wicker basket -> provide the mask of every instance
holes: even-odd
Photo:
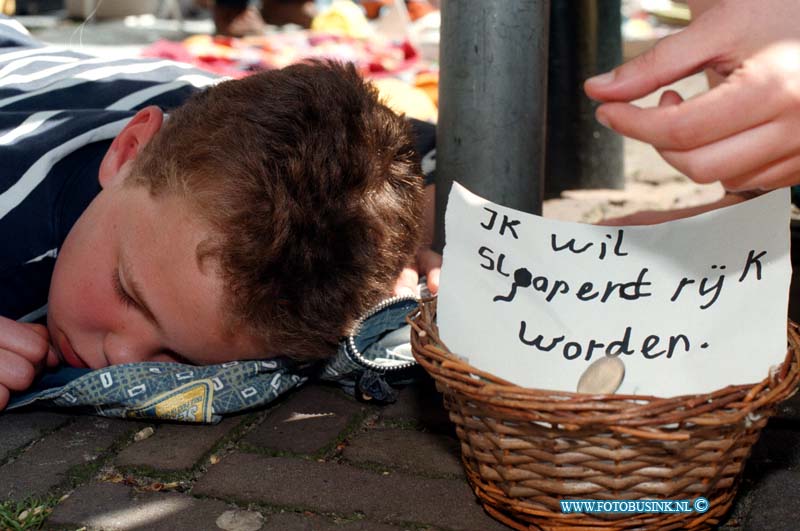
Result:
[[[518,530],[542,530],[712,529],[728,511],[734,498],[744,464],[769,417],[775,413],[777,404],[793,395],[800,381],[800,338],[795,324],[789,326],[789,352],[780,370],[756,385],[730,386],[708,394],[666,398],[624,395],[588,395],[523,388],[472,367],[452,354],[440,340],[435,322],[436,301],[425,301],[409,319],[412,326],[412,346],[415,359],[434,377],[462,445],[462,459],[469,482],[489,515]],[[561,513],[560,499],[628,500],[647,499],[693,499],[702,496],[710,502],[706,513],[609,513],[601,514]]]

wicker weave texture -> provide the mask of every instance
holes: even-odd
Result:
[[[461,443],[463,463],[471,486],[489,514],[519,530],[545,530],[712,529],[725,515],[731,506],[746,460],[768,418],[774,414],[778,403],[792,395],[800,382],[800,338],[795,324],[790,323],[788,356],[779,370],[755,385],[730,386],[707,394],[665,398],[636,395],[590,395],[523,388],[472,367],[451,353],[440,340],[435,322],[435,300],[424,302],[411,320],[414,358],[434,377]],[[628,500],[647,499],[695,499],[701,495],[711,502],[706,513],[654,514],[562,514],[560,499]]]

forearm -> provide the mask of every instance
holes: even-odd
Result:
[[[715,4],[719,2],[719,0],[688,0],[687,2],[691,12],[693,19],[705,12],[709,9]]]

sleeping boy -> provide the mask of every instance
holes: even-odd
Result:
[[[415,254],[418,250],[423,199],[423,179],[408,122],[388,109],[351,66],[328,63],[299,65],[225,82],[173,61],[90,58],[37,43],[13,20],[0,18],[0,281],[0,410],[13,392],[25,390],[44,369],[62,364],[95,369],[130,362],[165,361],[201,365],[284,356],[305,360],[329,357],[358,316],[393,291],[416,285]],[[438,264],[426,250],[431,273]],[[32,323],[46,317],[47,326]]]

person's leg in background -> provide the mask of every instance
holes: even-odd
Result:
[[[261,0],[261,15],[266,23],[274,25],[296,24],[304,28],[309,28],[316,13],[316,9],[315,2],[311,0]]]
[[[265,23],[258,10],[247,0],[217,0],[213,3],[212,10],[213,20],[215,25],[217,34],[227,36],[238,37],[263,34],[265,27]]]
[[[431,12],[439,9],[439,0],[404,0],[410,19],[414,21]],[[394,0],[358,0],[365,11],[367,18],[371,19],[375,19],[379,17],[382,8],[387,7],[394,3]]]
[[[248,0],[216,0],[213,5],[212,12],[217,34],[238,37],[263,34],[266,24],[276,25],[295,24],[305,28],[310,27],[312,19],[316,12],[314,0],[262,0],[260,10]]]

